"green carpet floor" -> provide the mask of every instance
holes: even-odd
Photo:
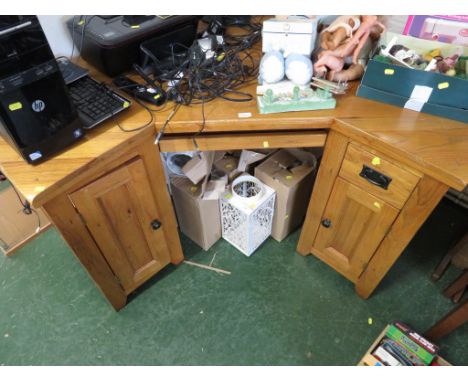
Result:
[[[249,259],[221,239],[209,252],[203,252],[187,238],[181,238],[187,258],[207,265],[216,253],[213,265],[232,272],[230,277],[184,264],[178,267],[170,266],[143,286],[122,311],[116,313],[103,297],[55,230],[48,230],[9,259],[0,255],[0,365],[355,365],[386,324],[400,319],[422,332],[452,308],[452,303],[441,295],[441,290],[453,280],[459,271],[451,269],[440,282],[433,284],[430,280],[431,272],[456,236],[466,229],[468,222],[466,213],[445,200],[437,209],[369,300],[361,300],[354,292],[353,285],[313,256],[302,257],[295,253],[299,230],[280,244],[270,239]],[[441,354],[455,364],[468,364],[468,325],[440,341]]]

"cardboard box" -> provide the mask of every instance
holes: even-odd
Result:
[[[228,179],[232,181],[235,174],[236,174],[236,170],[238,165],[239,159],[231,155],[225,155],[225,152],[220,155],[217,151],[216,155],[215,160],[213,165],[215,169],[222,172],[227,175]]]
[[[436,115],[464,122],[468,122],[468,80],[461,78],[448,76],[443,74],[404,67],[391,63],[379,62],[374,56],[369,62],[357,92],[358,96],[418,111]],[[398,35],[388,32],[381,39],[380,44],[387,46],[393,37],[398,36],[397,44],[403,45],[420,53],[424,53],[436,48],[440,49],[443,56],[451,55],[456,49],[463,49],[463,55],[468,55],[468,48],[439,42],[419,39],[409,36]]]
[[[195,185],[187,178],[183,177],[171,177],[171,183],[172,195],[180,230],[203,249],[207,250],[221,238],[221,227],[219,205],[219,198],[204,199],[205,188],[210,188],[210,182],[205,182]],[[217,185],[213,185],[215,190]]]
[[[222,193],[224,193],[227,183],[228,185],[228,180],[227,176],[222,177],[224,178],[214,180],[210,180],[206,185],[202,198],[204,200],[219,200],[220,197]]]
[[[378,347],[385,338],[387,338],[387,333],[391,325],[387,325],[385,328],[376,339],[367,351],[363,357],[358,364],[358,366],[385,366],[380,360],[376,358],[373,354]],[[430,366],[453,366],[449,362],[437,355],[436,355],[433,362]]]
[[[0,252],[7,256],[11,256],[14,252],[30,241],[42,232],[51,227],[51,224],[48,218],[40,208],[36,209],[37,217],[35,213],[28,215],[23,213],[23,207],[20,203],[16,194],[12,187],[7,187],[0,192]],[[38,215],[41,223],[40,230],[38,226]]]
[[[263,153],[258,151],[242,150],[237,169],[240,173],[247,172],[248,168],[248,166],[259,161],[260,161],[266,157],[267,155]]]
[[[182,168],[182,172],[190,179],[193,184],[197,184],[203,180],[208,174],[210,174],[215,156],[215,151],[208,151],[206,152],[202,152],[195,154],[193,158],[185,164]]]
[[[272,232],[271,236],[277,241],[281,241],[290,233],[301,224],[305,216],[311,193],[316,170],[316,158],[312,153],[298,149],[284,149],[278,151],[267,159],[261,164],[255,168],[255,176],[264,183],[276,191],[275,215],[274,216]]]

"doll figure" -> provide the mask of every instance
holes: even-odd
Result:
[[[320,37],[320,47],[325,50],[334,50],[345,41],[350,38],[351,38],[353,33],[359,28],[360,24],[360,20],[359,16],[339,16],[326,28],[321,32]]]
[[[451,76],[455,76],[456,74],[455,67],[460,56],[461,56],[461,52],[458,52],[450,56],[442,59],[437,62],[437,70],[441,73]]]
[[[324,30],[325,34],[320,40],[323,51],[319,53],[318,58],[314,65],[314,69],[318,76],[327,77],[328,80],[337,81],[348,81],[360,78],[362,76],[372,44],[372,40],[376,40],[385,29],[384,25],[378,20],[377,16],[369,15],[361,16],[341,16],[335,25],[330,25],[330,27]],[[346,64],[350,66],[344,69]]]

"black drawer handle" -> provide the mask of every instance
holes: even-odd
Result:
[[[359,175],[365,179],[370,183],[386,190],[388,189],[388,187],[392,180],[393,179],[365,165],[364,164],[362,170]]]

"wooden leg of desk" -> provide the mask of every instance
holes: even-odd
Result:
[[[464,251],[468,251],[468,231],[450,250],[444,257],[432,275],[432,281],[436,281],[440,279],[445,271],[448,267],[455,256],[458,255]]]
[[[379,247],[362,274],[360,276],[356,284],[356,291],[359,296],[363,298],[368,298],[397,259],[430,214],[437,205],[448,189],[447,186],[425,175],[420,181],[393,224],[391,229]]]
[[[460,277],[459,277],[448,287],[443,292],[444,296],[451,299],[456,298],[455,296],[459,293],[464,291],[468,284],[468,270],[465,270]]]
[[[44,207],[50,218],[64,239],[69,245],[80,262],[85,267],[92,278],[105,296],[115,309],[119,310],[126,305],[126,294],[112,271],[103,256],[66,194],[63,194],[47,203]]]
[[[310,200],[308,209],[296,251],[302,255],[309,255],[315,238],[316,233],[319,227],[321,218],[333,186],[335,179],[338,174],[343,159],[345,154],[348,142],[348,138],[332,130],[328,134],[324,153],[316,180],[314,189]]]
[[[462,305],[458,306],[449,313],[431,328],[423,335],[430,340],[435,341],[449,334],[456,329],[462,325],[468,322],[468,301],[465,301]]]

